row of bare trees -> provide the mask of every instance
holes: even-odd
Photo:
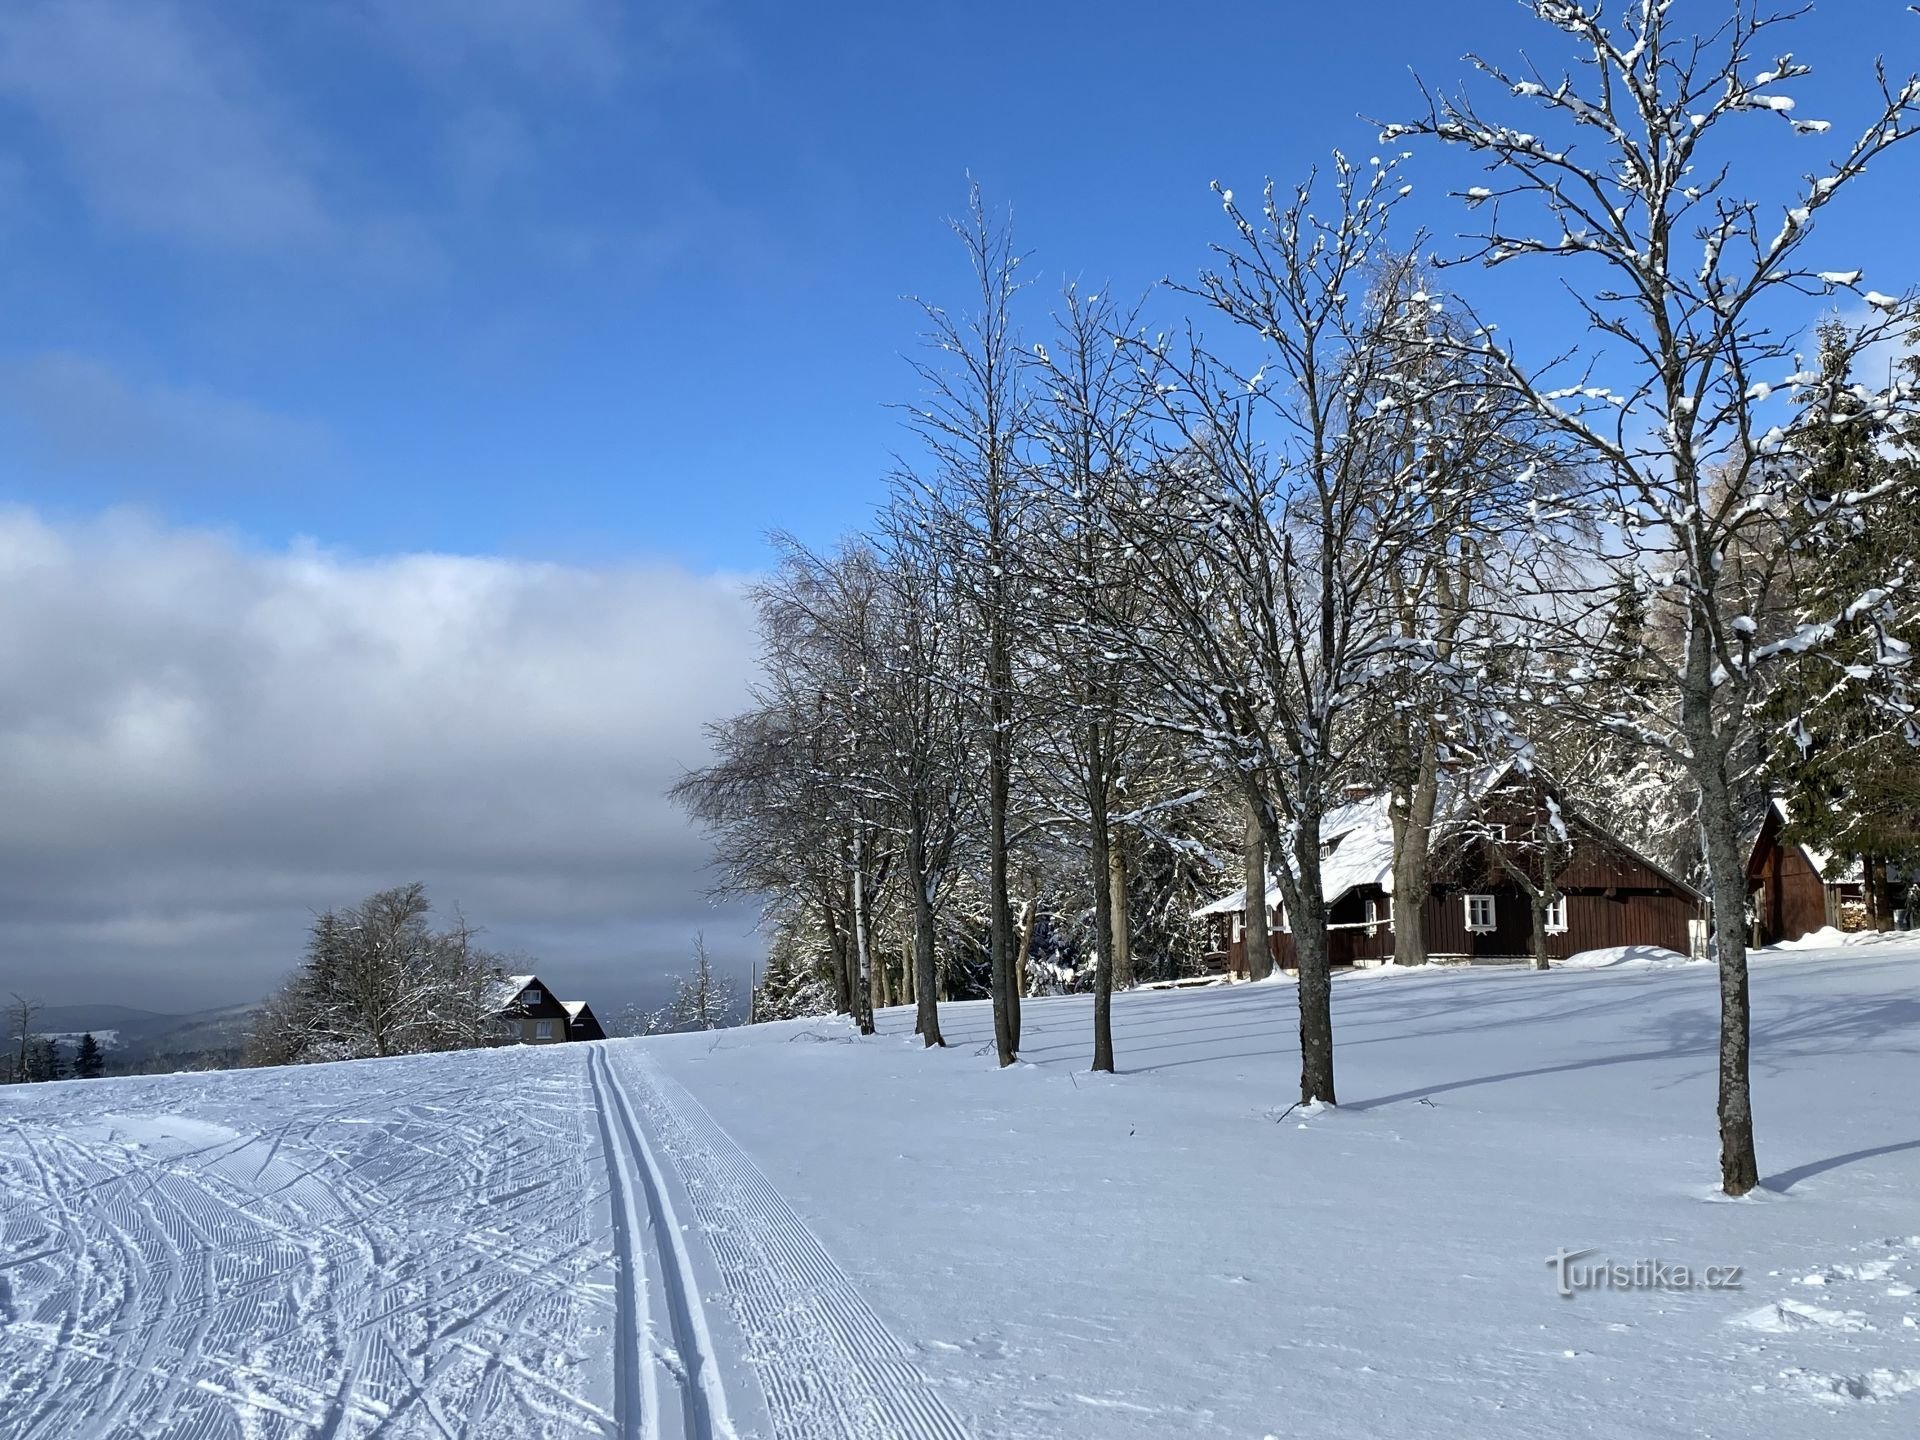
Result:
[[[1356,781],[1390,792],[1397,894],[1425,894],[1441,769],[1458,752],[1554,761],[1563,781],[1604,794],[1649,771],[1687,800],[1690,849],[1719,916],[1721,1178],[1730,1195],[1757,1183],[1750,1107],[1742,796],[1767,784],[1779,733],[1820,744],[1779,697],[1846,690],[1867,697],[1867,744],[1914,729],[1904,678],[1914,620],[1911,549],[1862,543],[1915,489],[1912,463],[1885,465],[1886,444],[1836,469],[1835,431],[1870,423],[1895,438],[1915,396],[1909,374],[1876,389],[1856,377],[1855,356],[1913,326],[1912,300],[1878,293],[1826,243],[1824,219],[1861,174],[1920,127],[1920,83],[1886,78],[1851,141],[1793,109],[1805,65],[1761,53],[1786,19],[1737,0],[1710,34],[1683,32],[1666,0],[1634,0],[1613,17],[1586,0],[1531,0],[1568,69],[1473,62],[1481,82],[1382,132],[1383,157],[1350,161],[1248,201],[1216,186],[1226,230],[1197,278],[1165,294],[1180,323],[1155,331],[1134,306],[1069,283],[1044,331],[1024,336],[1021,255],[977,194],[956,230],[971,268],[962,310],[927,306],[921,398],[906,414],[921,443],[870,534],[818,555],[790,541],[758,596],[767,656],[753,709],[715,728],[716,761],[677,792],[718,837],[726,887],[766,895],[784,945],[814,937],[835,1004],[870,1030],[875,1005],[912,1002],[925,1044],[941,1045],[940,996],[989,993],[999,1063],[1018,1056],[1042,892],[1091,957],[1095,1069],[1113,1069],[1111,991],[1135,977],[1142,929],[1177,950],[1165,913],[1239,853],[1250,897],[1278,885],[1298,953],[1302,1102],[1336,1101],[1331,991],[1320,869],[1322,820]],[[1567,352],[1495,324],[1439,282],[1467,262],[1553,270],[1592,339]],[[1418,259],[1407,229],[1409,141],[1485,166],[1455,197],[1478,228],[1458,254]],[[1806,181],[1769,201],[1770,141],[1805,152]],[[1867,318],[1827,324],[1816,366],[1794,354],[1809,326],[1844,300]],[[1401,964],[1425,960],[1418,905],[1402,905],[1394,935]],[[1859,556],[1842,587],[1812,584],[1813,556]],[[1266,962],[1263,903],[1249,904],[1247,944],[1257,975]]]

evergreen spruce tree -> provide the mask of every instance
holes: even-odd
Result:
[[[101,1048],[92,1034],[88,1032],[81,1036],[72,1068],[73,1077],[79,1079],[99,1078],[104,1072],[104,1058]]]
[[[1891,623],[1864,614],[1846,623],[1836,648],[1847,678],[1838,678],[1831,660],[1789,675],[1772,704],[1776,789],[1788,808],[1792,837],[1818,850],[1859,861],[1870,924],[1888,929],[1898,897],[1890,878],[1920,863],[1920,766],[1897,718],[1899,694],[1888,695],[1878,659],[1889,646],[1909,652],[1920,639],[1915,602],[1910,592]],[[1828,531],[1800,558],[1796,607],[1809,614],[1844,613],[1892,574],[1911,586],[1920,580],[1913,558],[1920,553],[1920,421],[1898,429],[1890,416],[1870,408],[1852,384],[1853,353],[1845,326],[1833,321],[1820,328],[1820,381],[1814,389],[1805,452],[1820,496],[1879,492],[1873,504]],[[1859,680],[1869,674],[1880,680],[1879,689]],[[1896,677],[1894,689],[1913,680]]]

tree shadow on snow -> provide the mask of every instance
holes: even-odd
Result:
[[[1783,1195],[1800,1182],[1820,1174],[1869,1159],[1891,1154],[1920,1149],[1920,1139],[1861,1149],[1799,1166],[1761,1179],[1760,1188]]]

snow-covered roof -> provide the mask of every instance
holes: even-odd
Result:
[[[504,1010],[516,1003],[524,990],[537,982],[538,976],[531,974],[504,977],[498,981],[488,993],[488,1009],[494,1012]]]
[[[1857,884],[1863,881],[1863,869],[1857,857],[1840,858],[1799,841],[1789,841],[1799,845],[1800,850],[1821,881],[1826,884]],[[1775,796],[1770,803],[1778,814],[1784,826],[1791,828],[1794,818],[1785,802]]]
[[[1382,791],[1328,811],[1321,822],[1322,856],[1320,871],[1324,903],[1331,905],[1357,888],[1375,887],[1392,894],[1394,846],[1389,793]],[[1511,769],[1510,762],[1463,772],[1443,772],[1435,812],[1435,829],[1464,817]],[[1245,888],[1238,888],[1192,913],[1193,919],[1243,911]],[[1271,914],[1283,899],[1278,884],[1269,882],[1266,907]]]
[[[587,1001],[561,1001],[560,1003],[570,1021],[576,1021],[583,1010],[587,1009]]]

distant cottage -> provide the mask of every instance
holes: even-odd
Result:
[[[1778,799],[1770,803],[1750,854],[1746,873],[1755,944],[1767,945],[1794,940],[1826,927],[1844,928],[1843,907],[1865,903],[1864,871],[1857,857],[1849,864],[1787,838],[1790,816]]]
[[[1525,963],[1533,954],[1532,896],[1515,871],[1528,874],[1534,886],[1549,878],[1556,897],[1545,911],[1546,950],[1551,959],[1614,946],[1650,946],[1690,954],[1709,909],[1701,893],[1576,811],[1546,777],[1507,766],[1445,775],[1433,829],[1429,892],[1422,897],[1429,960],[1438,963]],[[1367,967],[1391,962],[1395,908],[1410,902],[1393,894],[1393,833],[1386,793],[1372,793],[1328,813],[1323,820],[1321,874],[1332,965]],[[1248,973],[1244,937],[1245,892],[1236,890],[1193,913],[1209,927],[1210,963],[1235,975]],[[1278,885],[1268,889],[1269,939],[1275,965],[1286,971],[1297,967],[1294,938]]]
[[[606,1039],[605,1032],[585,1001],[558,1001],[536,974],[505,977],[496,987],[490,1002],[490,1016],[493,1027],[491,1044],[543,1044]]]

